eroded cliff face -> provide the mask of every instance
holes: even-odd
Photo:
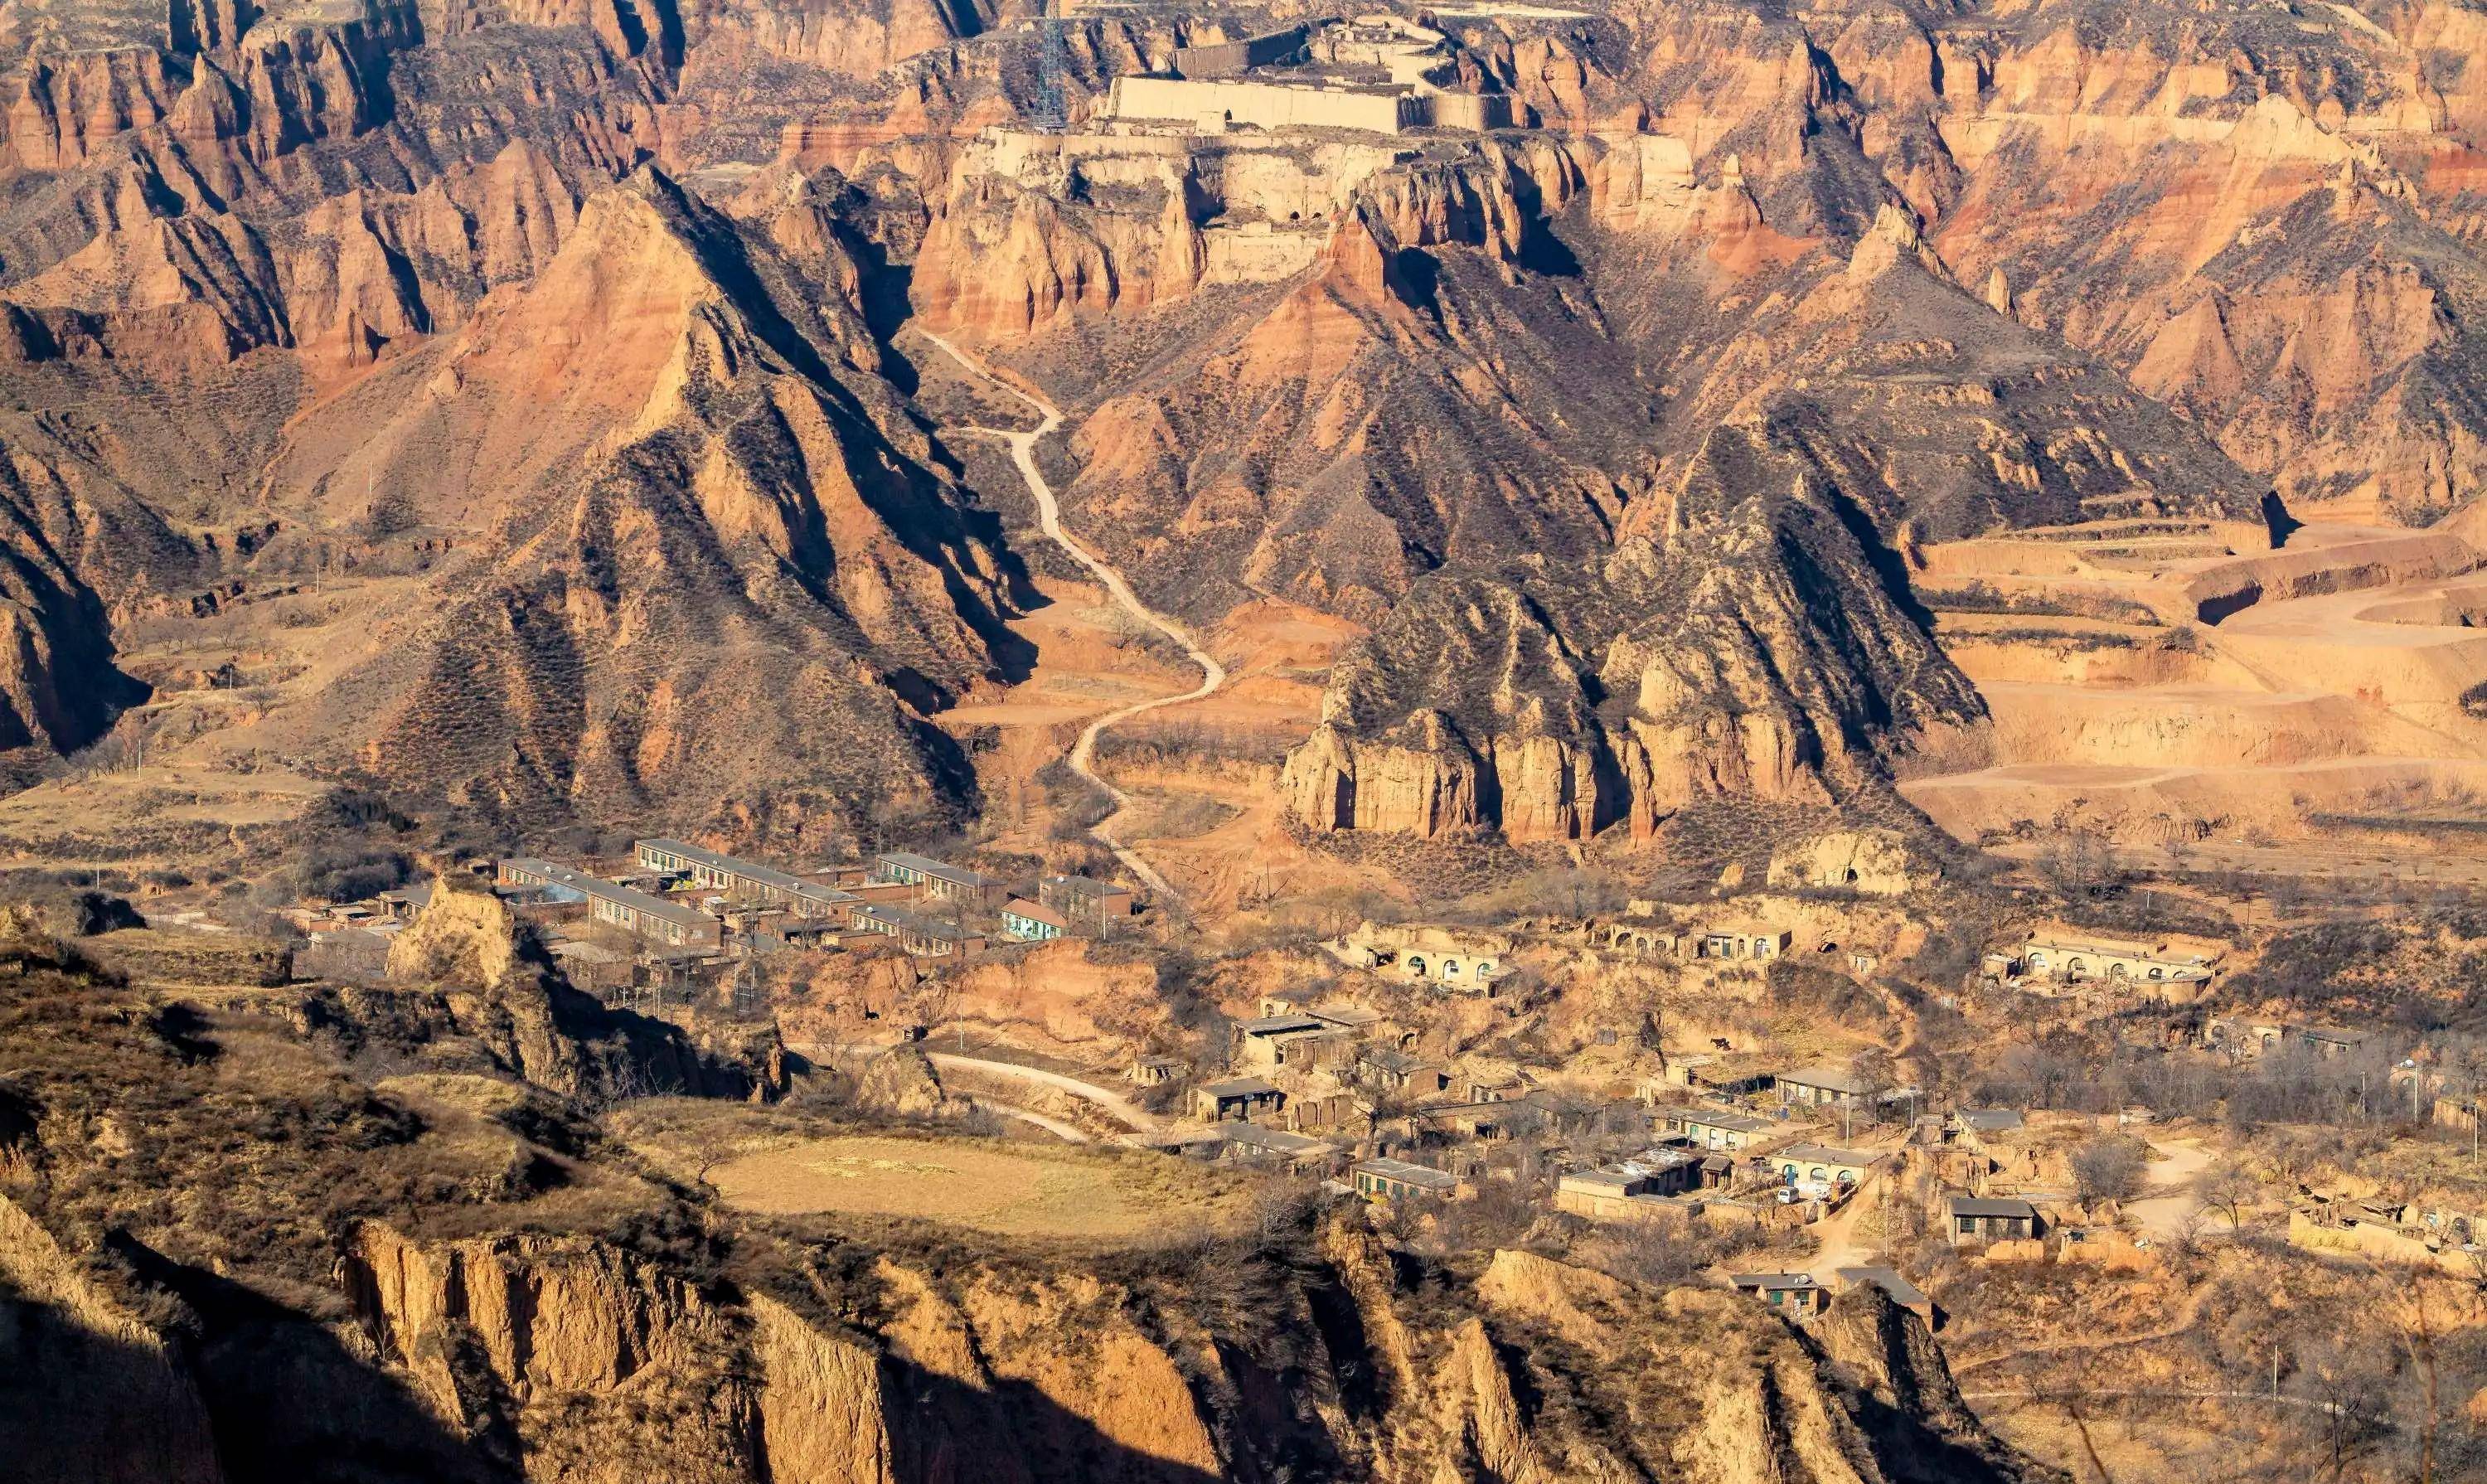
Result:
[[[1851,496],[1782,436],[1721,429],[1670,500],[1671,519],[1654,536],[1627,538],[1587,579],[1545,562],[1426,582],[1339,667],[1315,735],[1287,760],[1286,784],[1295,812],[1317,827],[1439,832],[1495,825],[1515,838],[1584,838],[1616,824],[1644,836],[1694,799],[1722,796],[1826,804],[1877,777],[1884,752],[1936,729],[1972,725],[1984,711],[1972,688],[1938,652],[1838,510]]]
[[[1618,612],[1576,634],[1563,607],[1485,602],[1468,651],[1506,651],[1458,701],[1352,666],[1294,776],[1299,817],[1557,835],[1656,819],[1705,791],[1836,799],[1959,712],[1877,608],[1849,635],[1823,605],[1756,596],[1812,580],[1762,540],[1702,548],[1671,529],[1721,427],[1797,462],[1877,573],[1924,541],[2108,515],[2242,511],[2267,491],[2356,516],[2417,521],[2471,499],[2485,459],[2476,380],[2481,84],[2447,62],[2479,39],[2476,16],[2442,0],[2377,0],[2305,20],[2243,8],[1909,13],[1867,0],[1795,14],[1737,4],[1619,5],[1587,17],[1449,17],[1441,78],[1500,97],[1521,127],[1479,135],[1119,134],[1026,127],[1040,106],[1088,121],[1116,74],[1165,68],[1176,48],[1297,16],[1094,14],[1037,28],[1015,4],[611,0],[255,8],[185,0],[0,17],[0,746],[29,759],[94,741],[163,673],[124,651],[147,624],[284,602],[344,569],[369,575],[377,652],[337,637],[309,659],[247,634],[260,669],[336,682],[245,708],[167,698],[129,727],[214,761],[270,749],[521,823],[662,815],[744,835],[836,828],[886,779],[910,802],[967,805],[969,772],[925,719],[979,681],[1012,675],[1006,538],[981,524],[907,399],[908,319],[1009,358],[1070,407],[1068,514],[1157,600],[1203,621],[1270,595],[1375,627],[1468,609],[1467,589],[1532,556]],[[1745,563],[1704,613],[1753,617],[1753,634],[1652,630],[1626,656],[1631,590],[1683,590],[1676,564]],[[728,708],[789,721],[738,757],[704,748],[687,718]],[[1798,654],[1867,666],[1823,699],[1767,672]],[[1524,671],[1564,688],[1493,695]]]
[[[0,1327],[17,1362],[0,1373],[0,1424],[49,1478],[536,1481],[655,1478],[741,1484],[1046,1484],[1070,1479],[1191,1484],[1212,1480],[1691,1479],[1706,1484],[1864,1484],[1928,1476],[1921,1461],[1940,1456],[1947,1484],[2040,1478],[1963,1410],[1924,1326],[1867,1292],[1843,1296],[1815,1343],[1756,1303],[1715,1289],[1650,1289],[1548,1257],[1511,1250],[1444,1260],[1389,1245],[1356,1205],[1311,1217],[1283,1191],[1223,1185],[1211,1206],[1167,1205],[1168,1229],[1058,1245],[928,1219],[758,1217],[718,1199],[686,1172],[804,1130],[856,1133],[839,1119],[739,1120],[685,1101],[618,1121],[500,1072],[455,1071],[415,1037],[371,1024],[358,1044],[330,1022],[289,1031],[262,1009],[218,1012],[70,973],[30,939],[0,980]],[[457,973],[490,972],[489,921],[463,909],[431,922],[409,959]],[[928,1176],[985,1141],[865,1125],[877,1142],[916,1139]],[[1175,1234],[1215,1210],[1229,1220]]]
[[[1885,1412],[1869,1424],[1829,1377],[1821,1355],[1749,1302],[1708,1290],[1648,1291],[1519,1251],[1498,1253],[1449,1317],[1414,1318],[1380,1245],[1351,1224],[1331,1228],[1306,1273],[1259,1296],[1273,1307],[1239,1330],[1113,1280],[969,1269],[937,1274],[882,1257],[841,1297],[870,1303],[864,1323],[755,1291],[699,1294],[635,1258],[594,1244],[533,1237],[420,1245],[378,1225],[355,1233],[343,1263],[357,1315],[383,1363],[406,1372],[448,1426],[510,1439],[535,1477],[603,1477],[670,1439],[673,1477],[883,1484],[1071,1478],[1162,1481],[1293,1476],[1373,1480],[1676,1478],[1710,1484],[1860,1484],[1915,1474],[1917,1458],[1942,1448],[1949,1480],[2037,1477],[1969,1417],[1919,1321],[1868,1291],[1843,1300],[1831,1322],[1839,1359],[1871,1376]],[[1607,1368],[1663,1367],[1657,1385],[1631,1384]]]
[[[1032,347],[1086,321],[1174,322],[1207,353],[1101,381],[1076,439],[1068,507],[1156,598],[1207,618],[1257,595],[1276,595],[1370,624],[1375,631],[1335,672],[1320,727],[1290,759],[1285,783],[1294,815],[1316,829],[1451,830],[1493,826],[1517,838],[1584,838],[1615,825],[1646,836],[1692,800],[1721,795],[1830,804],[1875,785],[1931,734],[1976,727],[1983,708],[1925,635],[1899,554],[1914,541],[2114,514],[2250,510],[2264,489],[2187,423],[2084,351],[2007,319],[1959,280],[1904,209],[1885,201],[1842,239],[1823,199],[1778,210],[1787,189],[1730,158],[1704,168],[1682,138],[1610,131],[1422,145],[1388,158],[1327,149],[1273,169],[1262,145],[1105,138],[1071,145],[997,134],[959,158],[915,262],[916,301],[954,332]],[[1239,269],[1244,241],[1285,276]]]

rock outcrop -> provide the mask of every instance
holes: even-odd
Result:
[[[345,988],[316,994],[299,1010],[300,1023],[357,1035],[377,1030],[400,1038],[463,1037],[480,1046],[490,1065],[560,1094],[597,1099],[663,1092],[765,1099],[786,1090],[783,1050],[774,1026],[686,1027],[605,1007],[571,987],[497,896],[455,873],[442,875],[423,911],[389,944],[388,974],[404,991],[386,994]]]
[[[0,1311],[22,1363],[0,1381],[0,1424],[51,1477],[79,1480],[405,1477],[488,1481],[655,1477],[720,1484],[1040,1484],[1071,1478],[1173,1484],[1290,1477],[1413,1484],[1470,1477],[1858,1484],[1929,1476],[1919,1461],[1940,1456],[1953,1484],[2012,1484],[2044,1476],[1985,1434],[1962,1407],[1915,1316],[1841,1301],[1824,1339],[1841,1369],[1774,1314],[1719,1289],[1653,1289],[1547,1257],[1503,1251],[1471,1273],[1393,1246],[1355,1210],[1315,1219],[1284,1202],[1234,1229],[1173,1239],[1154,1230],[1071,1251],[938,1222],[835,1231],[747,1216],[666,1169],[739,1153],[809,1116],[727,1118],[683,1104],[634,1128],[499,1076],[400,1072],[364,1083],[344,1038],[150,1006],[142,994],[20,958],[0,980],[11,1158],[0,1162]],[[427,934],[426,963],[477,965],[445,919]],[[984,1146],[917,1134],[926,1159]]]
[[[883,791],[952,814],[972,806],[972,770],[929,718],[977,685],[1018,674],[1011,552],[910,403],[906,322],[986,341],[1071,406],[1066,514],[1156,601],[1201,622],[1269,597],[1323,609],[1418,658],[1473,604],[1472,657],[1510,641],[1465,696],[1351,666],[1291,776],[1305,822],[1560,836],[1655,821],[1710,792],[1836,800],[1964,714],[1907,656],[1907,557],[1921,543],[2110,516],[2238,515],[2263,497],[2418,523],[2471,501],[2487,467],[2478,387],[2481,85],[2457,68],[2479,24],[2446,0],[2393,0],[2297,23],[2247,6],[1911,15],[1623,7],[1590,19],[1449,16],[1439,79],[1499,98],[1520,129],[1394,136],[1080,131],[1112,80],[1267,19],[1100,13],[1032,27],[1008,4],[763,0],[253,7],[182,0],[161,14],[117,2],[0,19],[0,750],[15,773],[120,727],[211,765],[271,751],[524,827],[580,819],[796,838],[847,826]],[[1857,642],[1770,538],[1709,550],[1677,527],[1723,428],[1797,462],[1873,572]],[[189,615],[270,681],[265,707],[149,694],[129,644]],[[1630,598],[1719,561],[1715,633],[1632,632]],[[1771,667],[1800,655],[1871,669],[1820,694]],[[696,716],[760,715],[767,734],[705,747]],[[1578,632],[1551,581],[1618,610]]]
[[[1772,888],[1808,888],[1852,891],[1869,895],[1894,896],[1930,886],[1942,876],[1940,866],[1922,857],[1897,831],[1883,829],[1837,830],[1783,844],[1773,851],[1766,882]]]
[[[1838,509],[1848,495],[1799,451],[1773,434],[1721,429],[1672,500],[1673,519],[1656,538],[1629,538],[1585,580],[1546,562],[1428,579],[1335,672],[1319,729],[1287,762],[1286,786],[1295,814],[1316,828],[1399,829],[1423,834],[1492,825],[1516,838],[1584,838],[1616,824],[1645,835],[1694,799],[1721,795],[1823,803],[1881,777],[1884,752],[1932,729],[1973,723],[1983,706],[1914,619]]]

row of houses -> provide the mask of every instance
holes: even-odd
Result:
[[[834,943],[842,934],[891,940],[912,956],[962,960],[984,950],[993,936],[986,925],[997,916],[999,936],[1012,941],[1042,941],[1074,934],[1103,934],[1133,914],[1136,905],[1128,887],[1063,874],[1042,878],[1032,900],[1014,895],[1003,879],[909,852],[881,853],[867,864],[837,866],[801,875],[664,837],[634,842],[635,879],[618,882],[530,856],[501,860],[495,874],[504,893],[558,906],[584,905],[588,916],[666,950],[722,951],[730,922],[748,939],[764,935],[794,943]]]
[[[713,949],[722,945],[723,923],[715,914],[629,886],[535,857],[508,857],[498,863],[497,882],[504,888],[515,888],[554,904],[583,904],[592,919],[666,947]]]

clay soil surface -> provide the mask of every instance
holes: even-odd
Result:
[[[928,1221],[1008,1237],[1125,1241],[1157,1235],[1232,1213],[1242,1191],[1163,1156],[1117,1157],[974,1140],[855,1134],[817,1138],[746,1154],[711,1168],[705,1177],[728,1203],[745,1210],[779,1216],[837,1214]]]

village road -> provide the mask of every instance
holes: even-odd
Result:
[[[1096,1106],[1132,1131],[1147,1132],[1159,1128],[1160,1121],[1128,1098],[1101,1086],[1050,1071],[1001,1061],[928,1050],[926,1053],[936,1070],[984,1074],[1027,1084],[1058,1090]],[[999,1114],[1025,1121],[1071,1142],[1092,1142],[1089,1134],[1067,1122],[1033,1110],[968,1092],[962,1094]],[[813,1059],[833,1058],[856,1064],[894,1048],[891,1043],[867,1043],[832,1048],[816,1043],[789,1042],[789,1050]]]
[[[2199,1205],[2198,1187],[2213,1159],[2198,1140],[2171,1141],[2164,1144],[2152,1143],[2150,1147],[2166,1158],[2144,1169],[2158,1192],[2128,1203],[2123,1210],[2148,1234],[2166,1239],[2179,1235]]]
[[[1060,1090],[1098,1107],[1135,1132],[1155,1129],[1160,1121],[1127,1098],[1103,1087],[1057,1073],[1007,1062],[928,1050],[928,1056],[937,1070],[954,1070],[992,1075]]]
[[[1021,1107],[970,1097],[970,1102],[998,1115],[1026,1123],[1070,1143],[1082,1144],[1092,1142],[1090,1135],[1064,1121]]]
[[[1030,406],[1042,419],[1032,430],[970,429],[1005,439],[1014,462],[1037,505],[1042,532],[1097,578],[1117,604],[1177,645],[1203,673],[1202,683],[1188,692],[1147,700],[1102,714],[1082,729],[1066,759],[1072,771],[1104,793],[1115,810],[1088,831],[1137,878],[1161,897],[1176,895],[1161,875],[1115,833],[1115,824],[1131,803],[1128,796],[1096,771],[1093,762],[1098,741],[1108,728],[1146,713],[1209,697],[1226,683],[1226,669],[1175,620],[1143,604],[1122,574],[1063,530],[1057,497],[1035,461],[1038,442],[1060,427],[1063,414],[1048,401],[1000,378],[943,338],[927,333],[926,338],[974,375]]]
[[[1877,1205],[1888,1196],[1888,1181],[1879,1172],[1869,1175],[1839,1212],[1816,1223],[1811,1229],[1817,1247],[1803,1265],[1791,1271],[1809,1273],[1819,1281],[1828,1284],[1840,1267],[1871,1265],[1879,1260],[1875,1248],[1860,1243],[1856,1232],[1870,1201]]]

